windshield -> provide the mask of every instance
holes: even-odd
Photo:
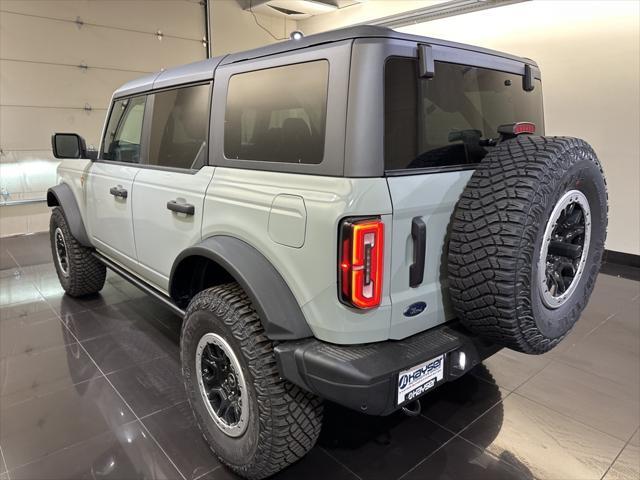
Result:
[[[463,166],[478,163],[494,145],[498,137],[497,129],[499,125],[517,122],[534,122],[537,134],[544,134],[541,82],[535,79],[533,91],[526,92],[522,86],[522,76],[493,70],[441,62],[435,62],[435,76],[430,79],[419,79],[417,59],[395,57],[388,60],[385,69],[385,170],[397,170],[418,168]]]

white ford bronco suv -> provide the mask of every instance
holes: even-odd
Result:
[[[180,344],[185,387],[197,422],[215,454],[238,474],[251,479],[265,478],[302,457],[315,443],[321,428],[323,398],[370,415],[420,411],[419,397],[445,382],[455,380],[502,347],[538,355],[556,346],[577,321],[591,294],[603,253],[607,221],[607,190],[601,167],[591,147],[580,139],[544,136],[541,78],[538,66],[531,60],[471,46],[409,35],[378,27],[357,26],[169,69],[128,83],[114,93],[96,156],[76,134],[58,133],[51,138],[55,157],[64,159],[58,169],[59,183],[48,191],[52,253],[61,284],[71,297],[99,293],[108,268],[157,298],[184,318]]]

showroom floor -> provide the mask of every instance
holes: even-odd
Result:
[[[196,428],[181,384],[178,345],[180,319],[112,273],[101,295],[81,301],[64,296],[51,263],[47,235],[2,239],[0,256],[0,479],[193,479],[226,479],[234,477],[214,459]],[[601,273],[590,304],[572,334],[553,352],[536,358],[502,350],[468,376],[424,397],[422,416],[412,418],[396,415],[384,418],[368,417],[328,404],[320,442],[307,457],[277,477],[295,479],[543,479],[639,479],[640,475],[640,279],[638,269],[607,267],[611,273],[620,273],[632,280]]]

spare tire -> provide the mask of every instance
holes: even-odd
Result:
[[[583,140],[566,137],[521,136],[501,143],[486,155],[473,174],[455,209],[451,225],[448,259],[449,290],[454,311],[467,328],[490,341],[524,353],[541,354],[551,349],[560,342],[576,322],[587,303],[600,267],[606,235],[608,209],[606,183],[601,166],[592,148]]]

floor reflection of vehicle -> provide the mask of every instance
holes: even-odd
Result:
[[[501,459],[518,471],[517,476],[505,477],[503,462],[484,451],[498,435],[502,427],[502,393],[483,364],[475,368],[477,376],[468,375],[424,397],[422,403],[426,412],[425,417],[453,431],[445,434],[442,438],[435,433],[439,426],[429,432],[429,425],[436,425],[420,417],[409,417],[398,412],[384,417],[371,417],[332,403],[327,403],[319,445],[336,455],[362,456],[363,462],[370,463],[374,469],[377,462],[398,461],[398,472],[406,471],[405,460],[415,452],[416,463],[445,444],[465,425],[474,420],[477,407],[471,399],[479,396],[484,409],[492,408],[492,421],[476,441],[477,450],[458,438],[451,441],[464,443],[464,449],[454,448],[446,455],[446,446],[434,454],[427,473],[435,478],[448,478],[456,464],[464,464],[464,474],[471,478],[503,478],[525,480],[534,478],[527,467],[507,451],[502,453]],[[79,322],[73,305],[78,301],[66,296],[62,299],[61,312],[70,374],[78,394],[95,401],[109,427],[103,438],[88,455],[93,455],[90,473],[85,470],[75,472],[79,478],[88,473],[93,477],[118,479],[137,471],[142,477],[162,478],[164,473],[151,471],[164,459],[152,458],[154,450],[146,447],[147,435],[138,421],[121,425],[120,415],[109,403],[99,404],[105,396],[92,390],[111,386],[90,380],[86,370],[95,368],[92,363],[82,362],[82,347],[75,341],[86,336],[89,326]],[[154,328],[154,320],[147,318],[140,324],[133,322],[113,331],[106,330],[101,337],[111,348],[100,349],[97,361],[103,365],[137,365],[145,351],[158,347],[155,336],[149,334],[149,328]],[[175,389],[167,384],[166,372],[146,361],[143,380],[151,390],[161,395],[175,394]],[[145,299],[122,306],[113,307],[113,312],[120,311],[128,312],[133,316],[140,308],[149,313]],[[444,405],[434,418],[429,412],[429,404]],[[168,318],[158,321],[175,334]],[[170,338],[173,348],[177,351],[177,338]],[[92,322],[110,319],[84,318]]]
[[[87,362],[82,346],[76,342],[82,327],[72,315],[70,305],[78,302],[70,297],[64,296],[61,306],[62,329],[67,344],[66,348],[69,373],[77,394],[85,401],[94,403],[108,428],[103,433],[87,441],[82,450],[83,460],[67,465],[65,473],[69,478],[115,479],[138,478],[169,479],[175,472],[168,464],[166,456],[157,448],[140,421],[134,420],[123,424],[123,418],[133,418],[124,402],[118,402],[116,407],[112,398],[118,395],[113,388],[96,369],[93,361]],[[141,353],[151,348],[158,348],[145,326],[138,328],[131,326],[113,337],[112,340],[122,340],[113,348],[104,350],[102,359],[97,366],[108,364],[117,358],[117,363],[122,362],[134,366],[139,359]],[[152,384],[147,387],[161,395],[168,396],[177,395],[174,385],[169,385],[166,372],[152,363],[145,363],[144,378],[139,380]],[[177,343],[173,348],[177,350]]]
[[[67,357],[67,361],[69,369],[69,374],[77,392],[81,395],[85,393],[88,385],[82,381],[87,379],[95,367],[91,362],[80,362],[81,354],[81,346],[76,341],[75,336],[71,333],[70,329],[64,326],[73,322],[73,317],[65,310],[64,305],[66,294],[62,301],[61,314],[60,314],[63,324],[61,328],[65,340]]]
[[[93,455],[92,464],[90,471],[78,472],[78,476],[72,478],[115,479],[131,478],[133,471],[137,474],[136,478],[149,478],[158,479],[168,477],[161,471],[157,471],[155,467],[164,463],[163,458],[159,458],[151,449],[147,448],[147,443],[150,439],[139,422],[132,422],[116,428],[111,432],[106,433],[107,439],[98,443],[100,448],[89,452]]]

